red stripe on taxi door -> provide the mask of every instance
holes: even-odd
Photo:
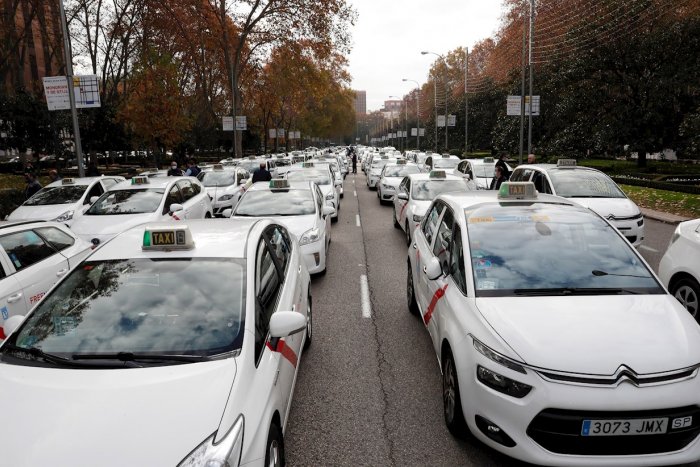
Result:
[[[426,312],[423,318],[424,323],[427,327],[432,317],[432,315],[438,302],[444,295],[448,286],[447,283],[444,287],[440,288],[435,292],[433,296]]]
[[[266,344],[268,348],[274,352],[277,352],[281,354],[281,356],[290,362],[294,368],[296,368],[298,359],[296,353],[288,346],[284,340],[280,339],[277,344],[277,348],[273,348],[272,344],[269,340]]]

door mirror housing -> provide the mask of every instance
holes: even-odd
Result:
[[[99,199],[99,196],[92,196],[89,201],[91,206],[93,204]]]
[[[269,324],[270,332],[270,336],[273,338],[283,338],[300,332],[306,329],[307,323],[306,317],[300,313],[292,311],[279,311],[272,314]]]
[[[226,218],[230,218],[232,215],[233,210],[230,208],[226,208],[222,213],[222,217]]]
[[[435,280],[439,278],[443,273],[442,268],[439,261],[436,257],[431,257],[426,265],[423,270],[429,280]]]
[[[3,330],[6,336],[8,336],[21,325],[25,318],[25,315],[13,315],[4,321]]]
[[[409,199],[408,193],[404,192],[399,192],[397,195],[397,197],[398,199],[408,201]]]
[[[171,215],[177,212],[185,210],[184,209],[183,205],[178,203],[172,203],[169,208],[169,212]]]

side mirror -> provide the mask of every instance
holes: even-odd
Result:
[[[174,203],[170,205],[169,209],[169,213],[171,214],[184,210],[184,208],[181,204],[177,203]]]
[[[307,324],[306,317],[300,313],[292,311],[279,311],[272,314],[269,322],[270,336],[273,338],[283,338],[302,331],[306,329]]]
[[[226,208],[222,213],[222,217],[226,218],[230,218],[232,215],[233,210],[230,208]]]
[[[399,192],[397,195],[397,197],[398,199],[407,201],[409,200],[409,196],[408,193],[404,192]]]
[[[333,216],[336,212],[336,211],[333,206],[327,205],[325,205],[322,212],[324,217],[329,216]]]
[[[25,318],[25,315],[13,315],[4,321],[3,329],[6,336],[8,336],[21,325]]]
[[[439,260],[435,257],[431,257],[426,266],[424,266],[423,271],[425,273],[429,280],[435,280],[442,275],[442,269]]]
[[[95,203],[99,198],[98,196],[94,196],[90,198],[90,201],[89,199],[91,205]]]

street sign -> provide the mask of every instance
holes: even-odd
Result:
[[[419,131],[419,135],[421,136],[425,136],[425,128],[421,128]]]
[[[279,129],[277,130],[277,134],[280,138],[284,138],[285,136],[285,130],[283,129]]]
[[[437,123],[437,127],[445,127],[445,116],[443,115],[438,115]]]
[[[73,90],[75,98],[76,108],[96,108],[101,107],[99,89],[99,81],[97,75],[82,75],[73,77]],[[48,110],[66,110],[70,109],[70,102],[68,92],[68,84],[66,76],[59,76],[55,77],[44,77],[43,81]]]
[[[70,102],[68,92],[68,84],[65,76],[59,76],[55,77],[43,77],[43,83],[48,109],[49,111],[60,110],[66,110],[70,109]]]
[[[233,131],[234,129],[233,121],[233,117],[229,116],[226,116],[222,117],[222,130],[226,132],[229,131]]]
[[[507,116],[521,116],[521,96],[508,96],[507,101]],[[540,116],[540,96],[532,96],[533,100],[532,115],[535,116]],[[528,116],[530,111],[530,96],[525,96],[525,115]]]
[[[417,136],[418,132],[418,129],[416,128],[412,128],[411,131],[411,136]]]
[[[277,137],[277,133],[276,129],[269,129],[269,138],[271,139],[275,139]]]
[[[448,127],[455,127],[456,125],[456,115],[448,115],[448,123],[447,121]]]
[[[236,116],[235,120],[235,124],[236,130],[240,130],[243,131],[247,130],[247,117],[245,116]]]
[[[295,131],[295,139],[301,139],[301,134],[299,130]]]

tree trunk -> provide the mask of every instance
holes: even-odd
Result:
[[[646,157],[648,152],[648,145],[646,144],[641,144],[639,147],[638,152],[637,167],[640,168],[646,168],[647,166],[647,161]]]

